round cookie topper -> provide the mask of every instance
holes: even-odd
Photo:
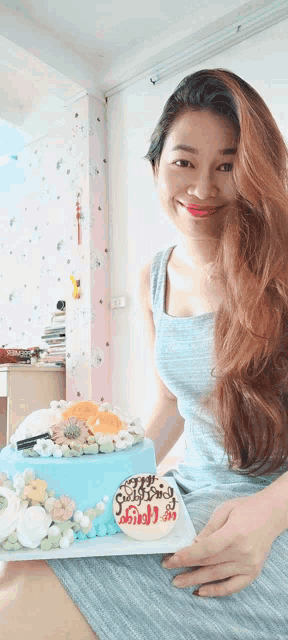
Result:
[[[179,513],[179,502],[176,497],[175,490],[164,478],[151,474],[144,473],[131,476],[124,480],[118,488],[114,495],[113,502],[113,515],[119,527],[124,533],[133,538],[139,540],[154,540],[159,539],[171,532],[177,520]]]

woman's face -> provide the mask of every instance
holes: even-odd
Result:
[[[155,179],[160,203],[178,230],[191,237],[214,235],[236,196],[236,192],[231,173],[235,154],[230,150],[237,149],[236,134],[232,123],[223,116],[204,111],[197,112],[189,111],[178,117],[174,123],[163,148],[159,166],[155,173]],[[204,211],[206,206],[222,207],[207,218],[195,217],[183,206],[191,203],[199,205]],[[188,149],[174,149],[179,145],[184,145],[197,148],[198,154]],[[223,149],[230,149],[229,153],[222,154]]]

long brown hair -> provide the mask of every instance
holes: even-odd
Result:
[[[237,194],[228,215],[224,221],[215,262],[215,273],[221,288],[222,300],[215,318],[214,341],[214,367],[211,374],[216,380],[212,391],[202,396],[201,403],[215,417],[215,424],[229,461],[229,469],[248,475],[262,475],[278,471],[288,457],[288,409],[287,404],[288,380],[288,195],[287,147],[282,135],[270,111],[262,98],[248,83],[232,72],[224,69],[205,69],[185,77],[167,101],[159,121],[151,137],[149,150],[145,158],[150,161],[154,175],[159,164],[164,143],[176,118],[188,110],[198,111],[204,109],[229,119],[234,125],[238,141],[232,174]]]

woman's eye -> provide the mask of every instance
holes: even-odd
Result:
[[[184,160],[179,160],[175,162],[175,163],[178,167],[177,162],[184,163],[190,163],[191,165],[190,161]]]
[[[222,165],[219,166],[224,166],[228,167],[226,166],[230,167],[230,171],[231,171],[232,171],[233,165],[233,163],[225,163]],[[229,171],[225,171],[225,172],[229,172]]]
[[[186,165],[187,165],[187,163],[191,164],[191,166],[193,166],[190,161],[184,160],[179,160],[174,163],[178,166],[180,166],[176,164],[179,162],[182,163],[186,163]],[[219,166],[226,166],[230,167],[230,171],[232,170],[233,166],[233,164],[231,163],[225,163],[222,165]],[[186,166],[184,168],[186,168],[188,167]],[[225,172],[227,172],[226,170]]]

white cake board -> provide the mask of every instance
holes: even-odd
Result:
[[[79,557],[100,556],[132,555],[145,554],[173,553],[190,545],[196,536],[196,532],[184,503],[176,481],[174,478],[169,477],[168,481],[174,488],[179,501],[179,516],[174,527],[171,532],[159,540],[145,541],[134,540],[122,532],[114,535],[104,536],[82,541],[76,539],[68,549],[55,548],[48,551],[44,551],[40,548],[34,549],[23,548],[17,551],[6,551],[0,546],[0,562],[46,559],[75,558]]]

